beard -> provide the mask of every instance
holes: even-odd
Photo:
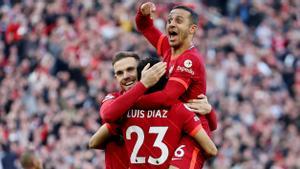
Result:
[[[168,37],[169,39],[169,45],[176,50],[177,49],[181,48],[185,42],[188,38],[188,32],[186,31],[180,31],[177,36],[175,41],[173,43],[170,39],[170,37]]]

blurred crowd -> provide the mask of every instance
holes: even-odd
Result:
[[[0,151],[0,169],[11,169],[20,168],[19,156],[28,148],[34,149],[41,159],[46,169],[104,169],[104,153],[99,150],[88,150],[87,141],[102,123],[98,113],[100,102],[107,93],[118,90],[118,86],[114,79],[111,63],[112,55],[121,50],[137,51],[141,57],[156,56],[155,50],[136,30],[134,19],[136,11],[141,3],[134,0],[51,0],[47,1],[29,0],[0,0]],[[205,168],[240,169],[300,169],[300,9],[300,1],[296,0],[187,0],[182,2],[192,7],[200,14],[199,29],[194,41],[206,60],[207,78],[207,94],[210,102],[218,112],[218,129],[214,134],[214,140],[220,150],[217,157],[207,162]],[[169,10],[180,1],[156,1],[157,9],[154,24],[163,31]]]

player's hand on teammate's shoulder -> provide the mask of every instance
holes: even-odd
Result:
[[[143,4],[142,4],[140,8],[143,15],[146,16],[148,15],[153,16],[154,12],[155,14],[156,8],[156,7],[154,3],[152,2],[147,2]]]
[[[203,94],[202,94],[200,95],[199,95],[197,99],[192,99],[187,102],[189,103],[185,103],[190,109],[192,111],[202,115],[205,115],[211,112],[212,108],[212,107],[208,101],[207,96]]]
[[[164,74],[166,71],[166,63],[164,62],[159,62],[157,63],[151,67],[150,68],[150,64],[148,64],[143,68],[141,76],[141,80],[140,80],[143,85],[147,88],[148,88],[156,84],[159,80]]]

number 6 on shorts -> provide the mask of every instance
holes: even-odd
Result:
[[[184,153],[183,147],[184,149],[185,145],[181,145],[175,150],[174,155],[175,157],[179,158],[183,157],[185,152]]]

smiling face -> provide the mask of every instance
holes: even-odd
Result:
[[[118,81],[122,89],[126,91],[130,89],[137,81],[137,66],[138,62],[135,58],[131,57],[125,57],[127,58],[123,58],[115,62],[113,66],[116,80]]]
[[[176,49],[176,48],[180,48],[183,44],[190,44],[197,27],[196,25],[192,23],[191,18],[191,13],[183,9],[173,9],[170,13],[168,17],[167,25],[166,26],[166,32],[168,33],[168,37],[170,46]]]

